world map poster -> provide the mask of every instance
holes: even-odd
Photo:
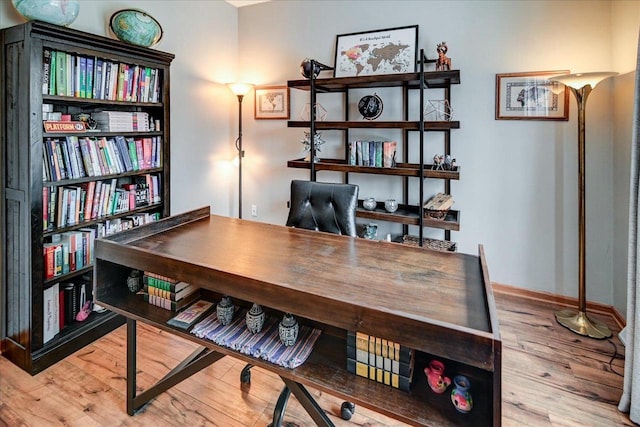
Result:
[[[398,28],[340,35],[337,36],[336,46],[335,77],[347,77],[415,72],[417,55],[416,47],[418,26],[411,26]]]

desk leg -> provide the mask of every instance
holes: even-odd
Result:
[[[289,379],[281,377],[287,388],[292,393],[318,426],[323,427],[335,427],[335,426],[315,400],[303,385]],[[286,408],[286,402],[284,404]],[[279,398],[278,405],[280,402]]]
[[[273,420],[269,427],[281,427],[284,416],[286,409],[289,397],[291,393],[290,389],[286,385],[282,390],[274,409]]]
[[[155,384],[138,395],[136,395],[136,321],[132,319],[127,319],[127,414],[132,415],[157,396],[180,382],[210,365],[225,356],[205,347],[199,347],[190,355]]]

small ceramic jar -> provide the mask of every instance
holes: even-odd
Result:
[[[394,199],[387,199],[385,202],[385,210],[390,213],[391,213],[395,212],[398,208],[398,204],[396,200]]]
[[[371,197],[370,197],[363,200],[363,208],[367,210],[372,211],[376,209],[377,205],[375,198]]]
[[[230,324],[233,318],[235,307],[230,297],[224,295],[220,302],[217,304],[216,309],[218,319],[223,326]]]
[[[457,411],[463,413],[467,413],[471,411],[473,406],[473,402],[471,394],[469,392],[470,386],[470,382],[466,376],[459,375],[454,378],[453,382],[454,386],[451,392],[451,400],[454,406]]]
[[[297,339],[299,330],[299,326],[294,316],[286,312],[283,317],[283,318],[279,325],[279,336],[281,341],[284,345],[288,347],[294,345]]]
[[[249,331],[255,334],[260,332],[264,324],[265,318],[265,314],[261,306],[254,303],[252,307],[246,314],[246,324]]]
[[[127,279],[127,285],[130,292],[134,293],[138,292],[141,288],[141,282],[140,271],[138,270],[132,270],[129,275]]]

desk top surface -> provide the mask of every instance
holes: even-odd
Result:
[[[272,285],[271,291],[289,295],[289,290],[300,297],[301,304],[311,296],[317,304],[327,300],[336,301],[422,321],[450,324],[491,333],[482,270],[478,256],[436,251],[394,243],[373,241],[213,215],[206,218],[128,242],[128,246],[167,260],[175,260],[210,271],[242,278],[262,285],[262,289]],[[175,273],[180,276],[180,267]]]

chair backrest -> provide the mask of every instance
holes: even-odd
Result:
[[[345,235],[355,237],[357,233],[355,215],[358,202],[358,185],[349,184],[325,183],[308,181],[295,180],[291,181],[291,192],[290,209],[286,225],[294,227]]]

